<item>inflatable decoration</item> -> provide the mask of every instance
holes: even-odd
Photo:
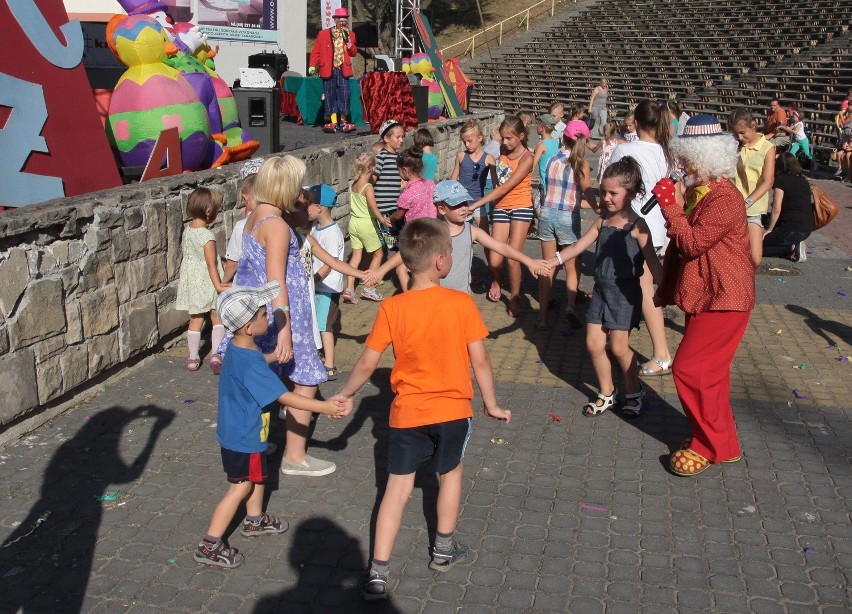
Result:
[[[429,119],[437,119],[441,116],[444,105],[444,99],[441,88],[435,77],[435,71],[429,56],[425,53],[417,53],[412,55],[410,59],[403,59],[402,64],[402,72],[420,75],[421,79],[420,85],[428,87],[428,115]]]
[[[116,85],[110,102],[107,126],[108,138],[124,166],[145,166],[150,158],[154,145],[162,130],[172,127],[178,127],[181,143],[182,165],[184,170],[202,169],[212,144],[207,112],[189,81],[178,71],[163,63],[166,53],[167,37],[163,26],[149,15],[115,16],[107,27],[107,38],[117,56],[128,68]]]
[[[217,98],[222,125],[222,131],[226,140],[226,152],[228,156],[228,161],[233,162],[250,158],[260,146],[259,142],[254,140],[252,136],[241,128],[236,101],[229,86],[216,72],[214,60],[217,51],[210,47],[205,39],[194,52],[194,56],[205,68],[211,79]]]

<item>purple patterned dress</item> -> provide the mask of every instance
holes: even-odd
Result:
[[[285,364],[273,363],[269,366],[281,377],[286,377],[296,384],[307,386],[316,386],[327,381],[327,372],[319,356],[314,342],[310,290],[305,270],[300,257],[299,246],[295,231],[291,230],[287,259],[286,284],[290,306],[291,330],[294,359]],[[235,277],[235,285],[259,287],[267,283],[266,264],[266,248],[255,239],[254,233],[261,224],[275,216],[269,216],[260,220],[243,239],[243,249]],[[255,342],[263,353],[274,352],[277,342],[278,329],[275,325],[271,306],[267,305],[270,328],[265,335],[255,338]],[[217,350],[223,356],[233,335],[228,332]]]

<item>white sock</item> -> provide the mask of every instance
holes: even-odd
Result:
[[[220,324],[221,325],[214,325],[212,329],[211,337],[212,351],[213,354],[216,354],[219,346],[225,334],[225,330],[224,326]]]
[[[199,352],[201,333],[200,331],[187,331],[187,341],[189,356],[190,359],[199,359]]]

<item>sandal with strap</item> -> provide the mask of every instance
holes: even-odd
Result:
[[[688,477],[696,475],[702,472],[708,468],[710,464],[708,459],[688,448],[684,450],[678,450],[671,455],[669,464],[672,472],[677,475]]]
[[[502,296],[502,291],[499,284],[495,281],[493,281],[486,296],[487,300],[491,302],[499,302]],[[494,291],[496,287],[496,292]]]
[[[643,406],[644,391],[640,383],[640,390],[635,393],[629,393],[625,394],[625,402],[622,406],[621,412],[623,417],[630,419],[638,418],[641,414]]]
[[[648,362],[639,366],[640,375],[647,376],[664,376],[672,373],[671,367],[673,362],[672,357],[668,360],[661,360],[655,357],[651,357]],[[655,369],[648,365],[652,363],[660,369]]]
[[[688,450],[692,442],[692,437],[687,437],[689,438],[684,439],[679,449],[682,450]],[[723,463],[735,463],[742,459],[741,454],[736,456],[720,462]]]
[[[616,402],[616,397],[617,391],[614,389],[610,395],[605,395],[598,393],[596,401],[587,403],[583,406],[582,413],[584,416],[591,417],[599,415],[603,413],[607,410],[615,406]],[[602,404],[597,404],[599,400]]]
[[[201,360],[197,358],[187,358],[186,361],[186,368],[190,371],[198,371],[201,364]]]

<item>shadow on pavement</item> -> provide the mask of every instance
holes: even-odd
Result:
[[[136,481],[145,469],[158,438],[175,417],[174,412],[148,405],[131,409],[112,407],[92,416],[74,437],[64,443],[54,454],[45,471],[40,497],[25,519],[0,547],[0,569],[5,570],[3,578],[4,589],[0,593],[0,610],[13,612],[80,611],[88,583],[104,507],[100,498],[122,485]],[[153,417],[147,440],[133,461],[127,464],[119,448],[134,422]],[[144,427],[135,426],[138,432]]]
[[[265,597],[256,603],[253,612],[259,614],[283,612],[380,612],[395,613],[399,612],[390,599],[383,602],[366,603],[361,599],[359,588],[367,566],[361,553],[358,539],[350,535],[329,518],[315,517],[300,522],[295,528],[293,544],[289,554],[290,565],[298,575],[298,582],[294,587],[275,595]]]
[[[807,308],[796,305],[789,304],[784,306],[787,310],[804,318],[804,323],[816,334],[823,338],[828,344],[837,345],[837,339],[833,339],[830,335],[834,335],[839,339],[842,344],[847,345],[852,344],[852,327],[844,323],[823,319]]]

